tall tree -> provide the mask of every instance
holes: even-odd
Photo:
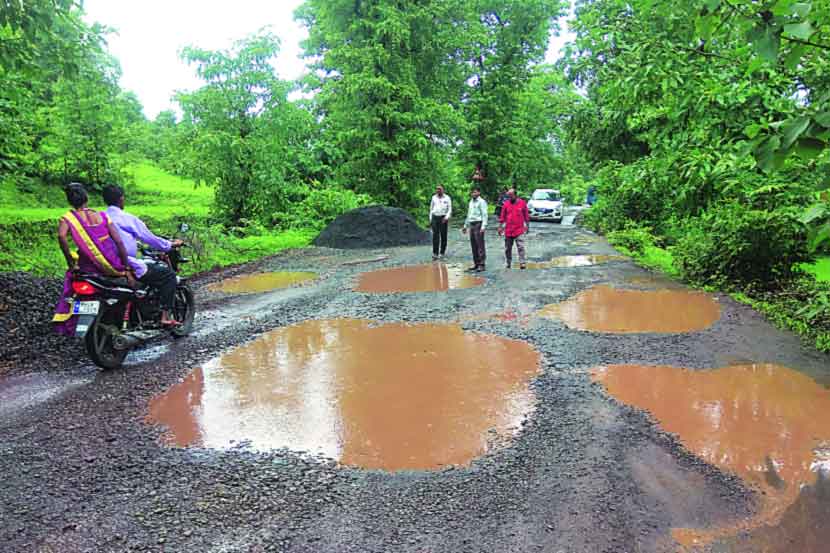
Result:
[[[415,4],[391,0],[309,0],[297,11],[297,17],[309,28],[309,39],[305,42],[306,55],[314,59],[315,74],[308,82],[317,93],[316,99],[324,127],[322,136],[338,183],[403,207],[413,207],[441,177],[441,168],[462,122],[458,108],[464,76],[463,53],[464,2],[429,0]]]
[[[464,156],[468,163],[481,169],[485,178],[483,182],[486,193],[495,194],[497,187],[512,185],[520,169],[523,149],[526,145],[521,134],[515,132],[520,114],[520,97],[531,78],[533,67],[544,59],[552,31],[568,4],[561,0],[477,0],[467,4],[469,51],[471,72],[464,100],[465,117],[468,122],[467,132],[464,137]]]
[[[277,77],[273,61],[279,50],[279,39],[267,32],[261,32],[237,43],[229,50],[212,51],[191,47],[185,48],[182,55],[187,62],[195,65],[198,76],[205,81],[204,86],[193,92],[180,92],[176,97],[183,110],[183,171],[199,181],[217,185],[216,198],[218,214],[229,224],[242,224],[244,219],[268,220],[273,212],[284,208],[290,197],[290,182],[285,179],[289,169],[288,136],[297,118],[302,117],[299,108],[286,100],[290,85]]]

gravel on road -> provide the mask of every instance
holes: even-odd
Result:
[[[782,364],[830,383],[829,357],[804,348],[795,336],[776,330],[752,310],[720,295],[721,319],[710,328],[689,334],[604,334],[572,330],[554,319],[480,317],[512,311],[528,314],[601,283],[623,286],[649,274],[624,259],[587,267],[519,271],[499,269],[501,242],[490,232],[485,286],[441,293],[363,294],[352,291],[359,273],[429,261],[429,247],[411,247],[350,251],[316,248],[290,251],[245,267],[216,272],[194,282],[201,307],[194,334],[186,340],[153,344],[130,355],[123,370],[99,372],[84,361],[78,344],[52,341],[39,324],[51,311],[33,300],[1,300],[0,319],[4,331],[18,327],[21,339],[7,361],[4,341],[5,380],[0,366],[0,399],[26,390],[36,376],[52,390],[0,411],[0,552],[114,551],[225,552],[272,551],[299,552],[624,552],[677,551],[671,529],[731,523],[753,514],[757,494],[736,477],[722,472],[686,451],[675,436],[667,434],[645,413],[612,400],[590,377],[588,369],[607,364],[640,363],[701,369],[722,366],[737,358]],[[275,328],[308,320],[340,317],[411,322],[459,321],[465,329],[527,341],[543,355],[541,373],[532,383],[537,407],[510,443],[466,465],[435,471],[388,472],[341,466],[335,461],[286,449],[257,454],[241,444],[226,450],[168,448],[159,441],[163,429],[145,423],[148,401],[218,354]],[[536,262],[573,254],[616,254],[607,244],[578,226],[533,224],[527,254]],[[309,285],[256,295],[232,295],[208,291],[207,284],[251,270],[313,271],[321,277]],[[41,301],[54,284],[4,274],[2,282]],[[471,255],[462,235],[453,228],[448,263],[466,263]],[[29,313],[26,325],[16,314]]]

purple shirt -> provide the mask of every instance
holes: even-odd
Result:
[[[129,265],[134,269],[136,277],[140,278],[148,271],[145,263],[137,257],[137,241],[141,241],[148,246],[165,252],[171,250],[171,242],[153,234],[139,218],[124,211],[116,206],[109,206],[105,212],[109,218],[117,227],[128,256]]]

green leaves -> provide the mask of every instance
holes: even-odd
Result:
[[[825,217],[825,216],[830,215],[830,209],[826,203],[819,203],[818,204],[814,204],[807,209],[805,211],[799,219],[803,224],[807,225]]]
[[[753,45],[755,52],[764,59],[771,62],[775,62],[777,60],[781,44],[781,30],[765,24],[760,24],[752,29],[748,35],[748,39]]]
[[[803,40],[808,40],[813,34],[815,30],[809,21],[802,21],[798,23],[788,24],[784,25],[784,34],[787,36],[791,36]]]
[[[781,146],[785,149],[789,149],[798,138],[806,131],[810,124],[810,117],[802,116],[785,121],[781,127],[783,138]]]

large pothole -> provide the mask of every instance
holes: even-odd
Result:
[[[666,431],[676,435],[686,448],[711,464],[738,476],[760,493],[759,515],[732,528],[714,529],[681,529],[674,532],[676,539],[683,545],[699,545],[758,526],[778,523],[784,513],[798,498],[803,487],[816,484],[818,471],[830,468],[830,427],[826,422],[830,416],[830,392],[805,375],[781,366],[766,364],[750,364],[703,371],[660,366],[619,365],[596,369],[592,377],[604,386],[608,393],[622,402],[648,411]]]
[[[209,290],[232,294],[259,293],[285,288],[314,280],[319,276],[315,273],[311,272],[265,272],[237,276],[210,285]]]
[[[581,292],[569,300],[548,306],[539,312],[540,316],[562,320],[568,327],[582,330],[613,333],[681,333],[705,330],[720,318],[720,306],[710,295],[700,292],[681,290],[629,290],[600,285]]]
[[[608,263],[615,261],[623,261],[627,259],[625,257],[613,255],[601,255],[588,254],[584,255],[573,255],[556,257],[549,261],[543,262],[528,262],[526,266],[530,269],[570,268],[587,267]]]
[[[477,287],[484,283],[484,279],[465,273],[461,267],[442,263],[427,264],[384,269],[361,274],[355,291],[369,293],[392,293],[444,291]]]
[[[246,441],[254,449],[286,448],[323,454],[347,465],[390,470],[436,469],[446,465],[463,465],[509,440],[536,402],[528,383],[539,372],[540,355],[527,343],[466,331],[453,324],[376,324],[362,320],[339,319],[307,322],[271,331],[249,344],[237,348],[199,368],[150,403],[148,420],[168,427],[167,440],[172,445],[223,448]]]

